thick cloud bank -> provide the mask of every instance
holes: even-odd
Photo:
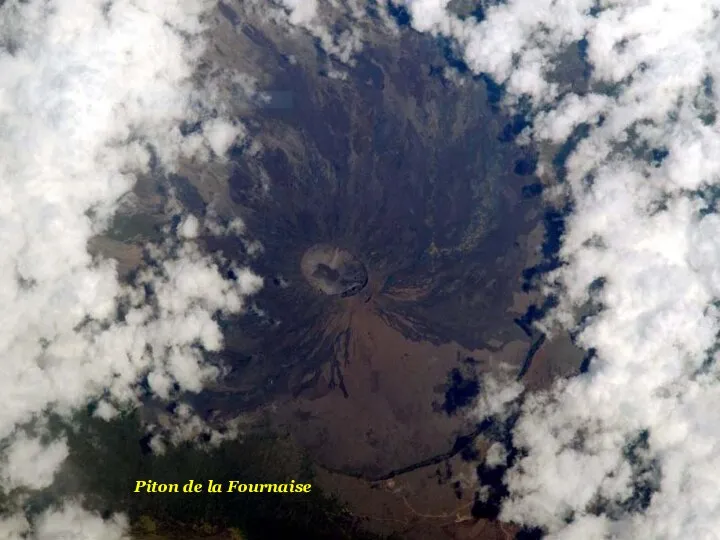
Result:
[[[104,398],[98,413],[110,418],[116,405],[138,402],[138,382],[145,377],[152,392],[164,398],[175,388],[197,391],[217,370],[203,362],[203,351],[219,350],[223,338],[213,316],[218,312],[240,312],[244,296],[257,290],[262,281],[246,270],[237,269],[238,280],[227,281],[214,262],[201,253],[191,236],[149,250],[156,261],[139,275],[137,287],[120,284],[113,261],[94,258],[87,251],[88,240],[106,229],[119,197],[131,189],[137,172],[149,172],[151,162],[160,170],[173,171],[181,159],[220,159],[243,129],[213,112],[224,108],[208,102],[212,92],[194,87],[191,78],[204,50],[204,16],[215,3],[203,0],[84,0],[6,1],[0,8],[0,279],[0,359],[2,363],[0,429],[3,450],[0,467],[4,488],[47,486],[68,452],[62,438],[47,445],[34,438],[43,431],[41,417],[48,412],[66,414],[94,399]],[[111,522],[104,533],[96,532],[103,522],[94,518],[82,525],[82,511],[69,507],[39,520],[37,538],[118,538],[119,522]],[[183,120],[203,122],[204,128],[184,137],[179,128]],[[66,522],[70,536],[54,534],[58,520]],[[34,422],[31,436],[19,427]],[[10,519],[1,526],[6,528],[22,521]]]
[[[531,95],[537,114],[534,137],[562,144],[581,123],[590,131],[568,158],[566,185],[573,207],[560,253],[566,264],[553,277],[563,300],[555,316],[569,326],[575,325],[577,309],[591,301],[600,308],[581,328],[579,343],[598,352],[588,374],[557,385],[550,393],[528,398],[514,434],[515,443],[528,451],[507,476],[511,496],[503,508],[502,518],[544,526],[557,538],[720,538],[720,391],[717,347],[720,286],[720,219],[716,207],[720,149],[717,84],[720,79],[720,3],[655,0],[598,1],[584,0],[515,0],[486,8],[484,21],[458,19],[443,0],[409,0],[405,3],[416,29],[454,36],[470,68],[504,82],[511,96]],[[558,56],[578,41],[590,67],[590,91],[580,93],[564,84]]]

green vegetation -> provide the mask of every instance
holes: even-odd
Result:
[[[84,416],[79,427],[69,434],[70,458],[51,490],[31,502],[34,511],[40,511],[54,500],[83,493],[85,502],[92,510],[106,513],[123,512],[130,516],[135,539],[151,540],[203,538],[256,540],[282,538],[378,540],[377,536],[362,531],[358,520],[337,499],[324,493],[315,484],[309,494],[249,493],[133,493],[136,480],[149,479],[160,482],[185,484],[191,478],[206,485],[209,479],[224,486],[231,480],[253,483],[313,482],[312,468],[306,457],[287,439],[267,434],[247,436],[242,442],[229,442],[211,451],[205,451],[191,445],[169,449],[165,455],[159,456],[144,452],[139,441],[142,436],[139,419],[134,413],[110,423]]]

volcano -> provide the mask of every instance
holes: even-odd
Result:
[[[393,37],[368,26],[366,48],[349,69],[327,56],[308,35],[289,35],[270,23],[228,16],[216,31],[213,63],[255,76],[261,97],[237,94],[238,117],[248,129],[248,140],[232,149],[229,164],[198,171],[188,164],[186,176],[173,177],[167,186],[185,210],[201,217],[211,212],[222,220],[240,219],[244,225],[241,236],[209,236],[198,239],[208,252],[219,254],[225,262],[250,267],[266,281],[243,316],[222,320],[226,348],[212,359],[228,370],[221,382],[190,399],[195,408],[216,421],[248,413],[272,429],[291,435],[344,496],[357,493],[356,479],[366,485],[420,472],[415,489],[445,507],[457,504],[458,488],[446,484],[451,474],[427,473],[428,469],[476,455],[477,420],[466,414],[483,389],[484,374],[501,372],[511,378],[530,375],[539,381],[576,370],[581,357],[566,342],[561,356],[540,366],[530,364],[536,352],[548,359],[547,346],[529,323],[538,309],[527,279],[542,264],[546,214],[534,151],[514,144],[526,124],[521,114],[511,118],[499,112],[500,89],[485,77],[457,76],[464,66],[453,62],[444,44],[409,31]],[[386,512],[368,507],[372,501],[363,496],[356,503],[363,513]],[[473,506],[463,498],[462,508]]]

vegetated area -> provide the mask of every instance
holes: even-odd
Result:
[[[70,456],[51,489],[30,497],[29,506],[31,512],[40,512],[49,506],[68,498],[81,497],[87,507],[107,517],[116,512],[123,512],[130,518],[132,536],[138,540],[201,539],[255,540],[283,538],[380,540],[384,538],[364,531],[361,520],[354,516],[335,498],[324,493],[313,482],[314,473],[307,458],[289,439],[267,434],[254,434],[237,441],[229,441],[209,450],[198,449],[196,441],[170,448],[162,456],[150,452],[143,437],[139,415],[135,412],[109,422],[85,415],[68,434]],[[286,483],[293,479],[297,482],[314,484],[310,493],[134,493],[136,481],[150,479],[159,482],[183,484],[191,479],[206,485],[209,479],[226,487],[230,479],[248,483]]]

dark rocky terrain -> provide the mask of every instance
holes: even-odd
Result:
[[[290,105],[249,111],[255,139],[262,144],[263,152],[252,159],[242,147],[235,150],[226,185],[234,213],[245,221],[249,238],[262,244],[263,254],[252,261],[253,268],[266,278],[266,286],[256,299],[259,311],[233,321],[226,358],[233,364],[237,381],[249,391],[235,393],[234,400],[266,399],[269,391],[297,391],[304,380],[333,358],[341,366],[353,360],[348,344],[362,339],[360,327],[339,322],[355,304],[348,299],[320,293],[304,276],[301,261],[312,246],[329,245],[357,258],[369,275],[364,298],[368,310],[409,340],[437,345],[452,342],[469,350],[497,350],[498,344],[527,337],[515,321],[513,293],[521,292],[523,270],[534,253],[525,238],[542,222],[542,208],[531,176],[533,155],[523,156],[506,138],[507,119],[495,112],[484,81],[467,79],[461,87],[441,75],[446,61],[435,43],[410,33],[395,41],[366,49],[345,81],[328,77],[315,56],[288,62],[283,47],[262,29],[244,25],[238,47],[258,47],[273,95],[292,96]],[[231,239],[208,239],[208,247],[244,263],[247,259],[242,243]],[[188,208],[197,203],[192,177],[184,199]]]

